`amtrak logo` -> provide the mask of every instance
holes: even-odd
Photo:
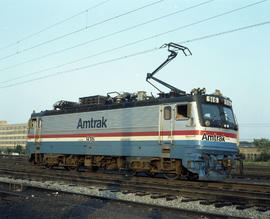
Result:
[[[207,135],[205,132],[202,137],[202,140],[213,141],[225,142],[225,137],[223,136],[215,135],[217,134],[211,135]]]
[[[107,128],[107,124],[106,123],[107,121],[108,120],[103,117],[100,119],[95,119],[91,118],[90,120],[83,120],[80,118],[77,125],[77,129],[98,128]]]

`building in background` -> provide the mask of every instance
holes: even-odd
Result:
[[[245,160],[250,161],[255,161],[261,154],[262,153],[258,151],[256,147],[251,143],[253,142],[240,142],[240,148],[239,146],[240,153],[244,155],[245,156]]]
[[[28,128],[27,127],[27,123],[15,124],[7,124],[7,122],[5,121],[0,121],[0,151],[4,151],[8,149],[9,148],[14,148],[19,145],[25,148],[26,147],[27,139],[27,132]]]

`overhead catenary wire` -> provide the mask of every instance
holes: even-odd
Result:
[[[187,43],[190,43],[196,41],[198,41],[214,37],[218,37],[216,36],[232,33],[238,31],[239,31],[252,28],[254,27],[266,25],[270,23],[270,21],[267,21],[263,22],[251,25],[241,27],[226,31],[218,33],[213,34],[200,37],[194,38],[192,38],[194,39],[178,42],[183,44]]]
[[[241,123],[238,125],[244,128],[259,128],[257,127],[263,128],[261,127],[266,128],[270,128],[270,123],[268,122],[260,122],[262,123],[254,122],[255,123],[249,122],[251,123]]]
[[[241,142],[245,143],[244,142],[246,141],[250,143],[253,143],[255,139],[256,140],[259,140],[263,138],[266,139],[270,139],[270,137],[256,137],[252,138],[244,137],[240,137],[239,142],[240,140],[240,145],[241,147]]]
[[[0,47],[0,53],[1,51],[16,45],[26,40],[33,38],[33,37],[38,35],[44,32],[62,24],[75,18],[85,13],[87,13],[91,10],[95,9],[100,6],[105,4],[106,3],[107,3],[112,0],[106,0],[94,5],[93,6],[81,11],[71,16],[60,21],[43,28],[38,31],[37,31],[26,36],[20,39],[15,42],[14,42],[2,47]]]
[[[165,0],[159,0],[149,4],[136,8],[115,16],[109,18],[93,24],[89,25],[86,26],[73,31],[62,35],[49,40],[47,40],[32,46],[21,50],[22,51],[17,51],[15,52],[2,57],[0,57],[0,61],[5,60],[9,58],[28,51],[39,47],[50,43],[67,37],[75,34],[89,29],[100,25],[105,23],[119,18],[127,15],[138,11],[155,5],[160,3],[164,1]]]
[[[138,52],[123,56],[103,61],[96,63],[78,67],[71,69],[57,72],[42,76],[33,79],[15,83],[0,87],[1,89],[11,87],[35,81],[47,78],[59,75],[73,72],[93,67],[103,64],[105,64],[121,60],[140,55],[152,52],[163,48],[157,47],[154,48]],[[235,32],[252,28],[270,24],[270,20],[264,22],[258,23],[251,25],[241,27],[225,31],[213,34],[207,35],[189,40],[184,41],[181,43],[188,43],[200,40],[202,40],[227,34]]]
[[[1,71],[7,70],[16,67],[29,63],[43,59],[47,57],[61,53],[79,47],[107,38],[128,31],[159,20],[162,19],[166,18],[173,15],[190,10],[209,3],[214,1],[216,0],[210,0],[197,4],[193,5],[189,7],[182,9],[176,11],[153,19],[134,25],[112,33],[104,35],[100,37],[90,40],[77,44],[73,46],[69,47],[46,54],[26,61],[9,66],[0,70]],[[135,43],[130,43],[127,45],[133,45],[139,42],[142,42],[139,40],[134,42],[137,42]],[[10,81],[11,80],[8,80],[4,81],[0,81],[0,83],[5,83]],[[147,38],[147,40],[158,36],[155,35],[154,37]],[[121,48],[123,48],[122,45]],[[13,80],[15,79],[10,79]]]
[[[243,141],[247,141],[251,143],[256,139],[261,139],[259,138],[241,138],[241,136],[239,140],[240,142]],[[240,146],[241,146],[241,145],[240,144]]]
[[[165,0],[160,0],[156,2],[154,2],[149,4],[135,9],[116,16],[104,20],[100,22],[94,23],[96,24],[89,25],[83,28],[78,29],[74,31],[68,33],[49,40],[43,42],[27,48],[20,51],[18,51],[0,58],[0,61],[4,60],[17,55],[33,49],[52,42],[62,39],[66,37],[80,32],[86,29],[88,29],[101,24],[108,22],[108,21],[116,19],[126,15],[132,13],[150,6],[152,6],[161,2]],[[253,3],[247,5],[227,12],[227,13],[231,13],[240,10],[257,5],[264,2],[269,1],[267,0],[263,0]],[[213,18],[209,18],[209,20],[215,18],[214,16]],[[217,15],[218,17],[224,15]],[[79,45],[82,46],[83,44]]]
[[[147,53],[154,52],[152,51],[156,50],[160,48],[153,48],[155,49],[151,49],[142,51],[128,55],[123,56],[107,60],[96,63],[83,66],[63,71],[61,71],[47,75],[43,76],[40,76],[40,77],[25,81],[16,83],[14,84],[2,87],[0,87],[1,88],[10,87],[8,86],[13,86],[21,84],[23,84],[39,80],[55,76],[63,74],[70,73],[76,71],[82,70],[100,65],[109,63],[132,57],[140,55]]]
[[[260,1],[250,4],[231,10],[212,16],[191,23],[186,25],[182,25],[180,26],[167,31],[152,35],[143,39],[137,40],[111,49],[78,59],[59,65],[48,68],[38,71],[33,72],[9,79],[4,81],[0,81],[0,83],[5,83],[23,78],[29,76],[30,76],[47,71],[55,69],[71,64],[87,59],[93,58],[93,57],[117,50],[123,48],[137,44],[145,41],[165,35],[169,33],[175,32],[180,30],[186,28],[196,25],[227,15],[253,6],[266,1],[266,0],[262,1]],[[39,60],[46,57],[60,53],[65,51],[97,41],[117,34],[126,31],[153,21],[153,20],[157,20],[169,15],[169,14],[173,14],[177,12],[174,12],[163,16],[150,20],[146,22],[129,27],[116,32],[99,37],[67,48],[50,53],[39,57],[35,59]],[[189,10],[207,3],[211,2],[212,1],[208,1],[180,10],[176,11],[178,12],[183,11]],[[198,40],[196,37],[195,39],[191,39],[194,41]],[[33,58],[30,60],[27,61],[33,61]],[[178,44],[185,43],[186,42],[182,42]]]

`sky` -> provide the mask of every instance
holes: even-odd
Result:
[[[33,110],[37,112],[52,108],[53,104],[60,100],[78,101],[79,97],[105,94],[112,91],[125,92],[147,91],[148,95],[159,93],[145,79],[147,73],[152,71],[167,58],[168,52],[164,49],[159,49],[164,43],[175,42],[189,48],[193,55],[187,57],[180,53],[175,59],[158,73],[157,77],[182,90],[189,92],[194,88],[205,87],[208,94],[218,89],[233,101],[233,107],[240,129],[240,140],[251,141],[255,138],[270,138],[270,103],[269,90],[270,72],[269,68],[270,54],[270,1],[248,0],[145,0],[128,1],[122,0],[57,0],[38,1],[34,0],[5,0],[0,2],[0,120],[5,120],[10,124],[27,122]]]

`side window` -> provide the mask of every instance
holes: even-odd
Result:
[[[176,108],[176,119],[184,119],[188,118],[188,105],[186,104],[182,105],[177,105]]]
[[[165,108],[164,106],[164,120],[170,120],[171,118],[171,107],[170,106],[166,106]]]

